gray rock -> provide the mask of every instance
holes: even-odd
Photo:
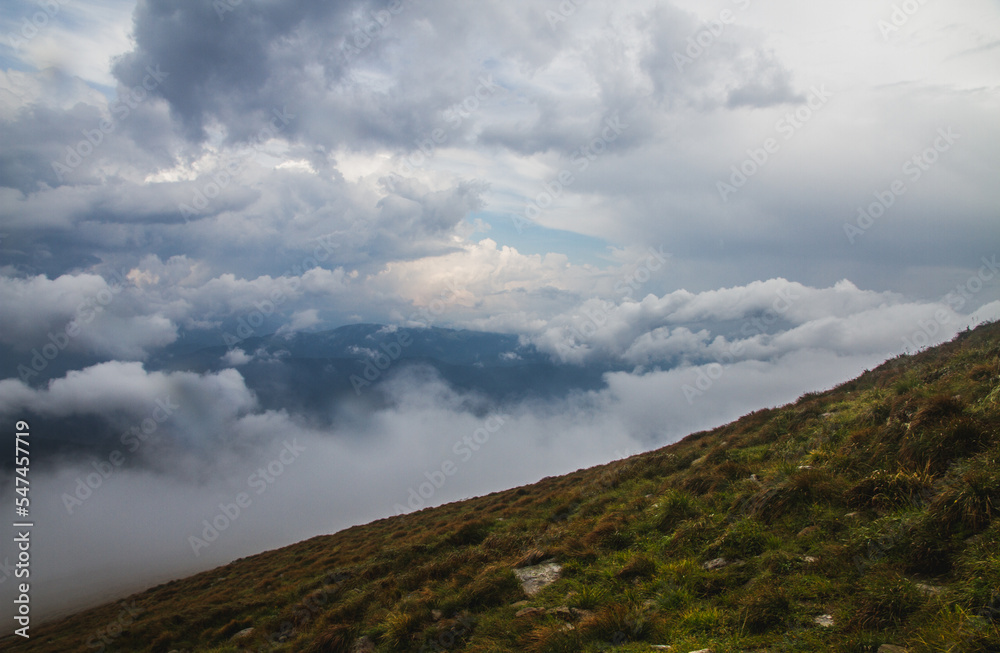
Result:
[[[524,591],[529,597],[537,594],[542,589],[558,580],[561,576],[562,566],[557,563],[551,562],[513,570]]]
[[[356,640],[351,649],[351,653],[374,653],[376,649],[374,642],[366,636],[364,636],[357,640]]]
[[[250,627],[242,630],[233,635],[231,639],[234,640],[242,639],[250,636],[254,632],[254,628]]]
[[[703,569],[710,571],[723,568],[731,564],[726,559],[721,557],[709,561],[703,564]]]

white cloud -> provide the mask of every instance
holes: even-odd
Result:
[[[235,348],[230,350],[223,356],[222,360],[228,365],[234,367],[238,367],[246,364],[253,360],[253,356],[248,355],[243,349]]]

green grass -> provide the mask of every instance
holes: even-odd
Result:
[[[523,487],[376,522],[237,561],[130,597],[139,612],[106,651],[347,652],[362,639],[380,651],[551,652],[648,651],[651,644],[673,645],[675,651],[873,651],[886,642],[914,651],[1000,651],[1000,324],[961,334],[953,342],[910,356],[900,356],[831,391],[810,394],[785,407],[756,411],[733,423],[649,453]],[[117,602],[34,628],[31,641],[0,640],[0,650],[54,652],[85,650],[88,638],[116,620],[123,609]],[[512,569],[549,559],[563,564],[563,577],[530,599],[521,590]],[[710,571],[703,564],[720,556],[732,564]],[[833,628],[817,626],[818,615],[833,615]],[[232,638],[249,627],[249,637]]]

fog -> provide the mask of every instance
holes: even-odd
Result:
[[[353,431],[317,430],[308,426],[306,416],[236,407],[248,392],[239,382],[225,386],[208,375],[199,380],[215,394],[192,406],[184,405],[133,453],[123,447],[76,461],[64,461],[31,474],[32,519],[31,580],[35,616],[45,619],[246,556],[384,517],[521,485],[669,444],[689,433],[727,422],[752,410],[791,401],[806,391],[828,388],[880,362],[877,355],[842,356],[825,352],[801,351],[769,362],[749,361],[730,366],[700,395],[689,401],[683,387],[698,387],[699,372],[716,370],[684,368],[641,375],[622,373],[607,375],[607,389],[545,402],[527,400],[513,405],[491,406],[412,370],[395,376],[384,386],[392,405],[369,414]],[[185,410],[197,412],[217,429],[191,449]],[[12,604],[15,579],[0,571],[5,609]],[[10,532],[3,534],[0,561],[16,561]],[[133,457],[116,467],[115,450]],[[204,414],[207,405],[220,407],[213,416]],[[233,381],[239,374],[229,370],[222,375]],[[13,493],[8,482],[3,500]]]

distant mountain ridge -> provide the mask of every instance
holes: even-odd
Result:
[[[327,331],[252,336],[226,347],[222,332],[188,334],[142,363],[148,371],[214,373],[229,368],[237,369],[264,409],[286,410],[304,416],[325,428],[336,424],[340,408],[353,401],[382,407],[392,400],[383,390],[383,383],[408,374],[419,373],[426,381],[440,379],[459,393],[469,395],[479,413],[506,403],[530,399],[545,399],[605,388],[603,377],[609,367],[561,365],[514,335],[433,327],[415,328],[356,323]],[[115,447],[120,433],[99,416],[71,416],[67,418],[29,415],[46,435],[39,438],[38,463],[56,456],[92,451],[102,453]],[[72,370],[98,364],[103,360],[81,356],[57,358],[36,385],[40,386]]]

